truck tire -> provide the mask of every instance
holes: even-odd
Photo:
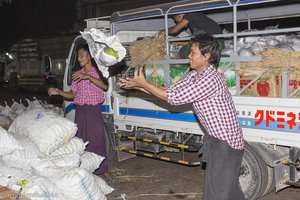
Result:
[[[108,161],[113,160],[116,154],[116,152],[113,147],[112,142],[109,136],[109,134],[106,128],[104,127],[105,142],[107,155],[107,159]]]
[[[272,170],[268,171],[268,168],[266,164],[260,157],[253,149],[250,145],[246,144],[242,161],[240,176],[240,183],[242,190],[244,193],[246,199],[249,200],[254,200],[259,198],[260,197],[270,189],[272,184],[268,182],[270,182],[271,178],[269,178],[269,173],[273,172]]]
[[[261,196],[267,195],[268,194],[272,192],[275,188],[275,179],[274,168],[267,166],[268,174],[268,183],[266,187],[264,192],[263,192]]]

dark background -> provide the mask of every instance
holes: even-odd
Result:
[[[137,8],[140,7],[163,3],[173,2],[179,0],[0,0],[0,53],[8,51],[14,43],[16,43],[23,39],[29,38],[34,39],[38,39],[56,36],[74,36],[84,29],[85,25],[84,19],[111,15],[113,12]],[[256,23],[252,23],[252,28],[262,29],[268,26],[275,26],[280,24],[279,28],[290,27],[292,23],[297,27],[300,19],[298,16],[293,19],[273,20],[266,23],[262,21]],[[239,29],[244,30],[247,28],[247,24],[239,24]],[[283,0],[293,3],[299,2],[299,0]],[[271,5],[278,4],[284,1],[272,2]],[[221,27],[223,28],[230,29],[230,27]]]
[[[1,29],[0,33],[1,41],[0,47],[2,52],[8,49],[14,43],[24,38],[34,38],[39,37],[66,34],[72,34],[72,28],[75,18],[75,0],[16,0],[11,2],[11,4],[7,3],[3,3],[0,7],[0,25]]]
[[[0,0],[0,47],[0,53],[8,51],[13,44],[16,43],[22,39],[29,38],[38,39],[42,37],[48,37],[64,35],[77,35],[85,26],[84,18],[90,18],[111,15],[113,12],[141,7],[155,4],[173,2],[172,0],[98,0]]]

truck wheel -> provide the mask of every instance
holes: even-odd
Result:
[[[260,157],[252,148],[250,145],[246,144],[242,161],[241,169],[239,178],[241,187],[246,199],[249,200],[253,200],[257,199],[265,193],[268,186],[269,179],[269,175],[267,166],[263,160]]]
[[[268,194],[272,192],[275,188],[275,179],[274,168],[267,166],[268,174],[268,183],[266,187],[264,192],[263,192],[261,196],[267,195]]]
[[[111,139],[110,139],[108,134],[109,134],[106,129],[104,126],[104,128],[105,142],[107,155],[107,159],[108,161],[113,160],[114,156],[115,158],[116,152],[113,147]]]

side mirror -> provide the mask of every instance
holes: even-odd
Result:
[[[52,71],[52,65],[51,58],[48,56],[43,56],[43,65],[45,73],[50,74]]]

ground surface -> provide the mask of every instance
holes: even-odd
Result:
[[[155,160],[147,158],[137,157],[127,160],[119,162],[117,156],[113,160],[109,162],[109,169],[114,180],[109,184],[116,189],[114,192],[107,196],[108,200],[120,199],[127,200],[165,200],[188,199],[202,199],[203,190],[202,189],[205,171],[200,167],[189,167]],[[13,99],[18,100],[27,98],[31,100],[35,97],[41,100],[57,105],[61,105],[62,99],[58,97],[48,97],[48,96],[45,90],[35,91],[26,90],[15,92],[10,92],[0,88],[0,104],[3,105],[6,100],[10,105]],[[300,188],[287,188],[277,193],[273,192],[265,197],[260,198],[260,200],[300,200]],[[188,159],[193,160],[197,159],[196,153],[190,155],[186,155]],[[179,156],[176,154],[170,154],[174,156]]]
[[[201,167],[189,167],[146,158],[138,157],[133,158],[124,161],[118,162],[117,157],[109,163],[110,173],[114,178],[110,185],[115,188],[114,192],[107,196],[109,200],[119,199],[134,200],[164,200],[193,199],[198,200],[202,199],[203,190],[202,189],[205,172]],[[273,192],[259,199],[260,200],[296,200],[300,199],[300,188],[287,188],[277,193]],[[197,159],[196,155],[191,155],[187,158]]]

